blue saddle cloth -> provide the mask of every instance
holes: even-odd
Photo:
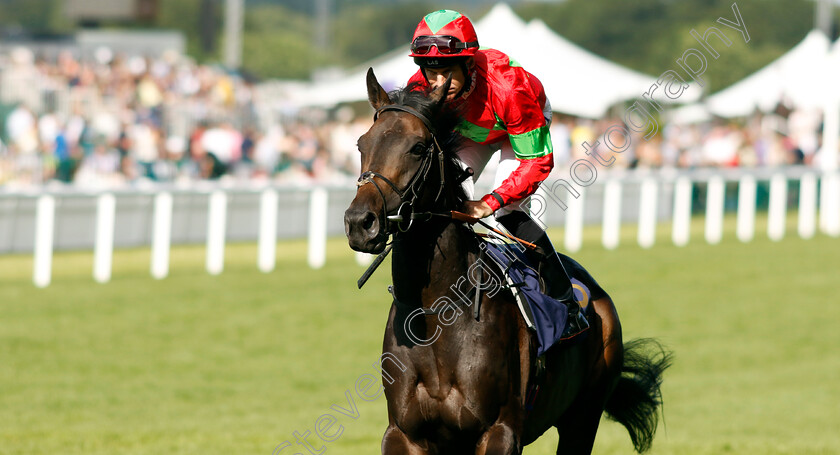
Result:
[[[565,304],[544,294],[536,268],[518,244],[500,244],[484,241],[485,250],[502,269],[516,295],[524,317],[529,326],[536,331],[538,346],[537,355],[541,356],[552,346],[561,340],[577,334],[568,333],[568,310]],[[593,296],[592,292],[603,293],[598,285],[578,263],[564,255],[559,255],[571,279],[576,299],[587,316],[593,311],[589,302],[593,299],[600,298],[600,296]]]

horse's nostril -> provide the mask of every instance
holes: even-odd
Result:
[[[374,225],[376,221],[376,216],[375,214],[371,212],[367,212],[367,213],[363,221],[362,226],[364,230],[370,230]]]

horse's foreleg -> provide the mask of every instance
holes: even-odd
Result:
[[[496,423],[485,432],[479,443],[476,451],[476,455],[517,455],[521,454],[522,450],[520,437],[513,430],[510,426],[504,423]]]
[[[410,440],[406,434],[395,425],[390,425],[384,434],[381,447],[383,455],[432,455],[428,448],[424,448]]]

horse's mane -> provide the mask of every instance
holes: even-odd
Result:
[[[453,108],[445,103],[441,106],[438,102],[430,98],[427,91],[421,89],[419,83],[412,83],[403,88],[397,89],[389,93],[389,97],[394,104],[407,106],[416,110],[431,121],[439,145],[443,151],[450,176],[454,176],[459,181],[463,173],[457,157],[457,152],[461,144],[462,136],[456,132],[455,128],[461,122],[462,118],[458,109]],[[460,184],[453,188],[458,205],[467,199]]]

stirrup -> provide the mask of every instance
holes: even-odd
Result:
[[[579,327],[581,331],[588,329],[590,325],[588,320],[582,311],[578,310],[571,319],[573,323],[576,323]]]
[[[590,326],[589,322],[578,303],[574,302],[570,304],[567,304],[570,310],[568,313],[568,322],[565,330],[560,339],[567,339],[575,336],[587,330]],[[571,310],[572,305],[577,307],[576,311]]]

